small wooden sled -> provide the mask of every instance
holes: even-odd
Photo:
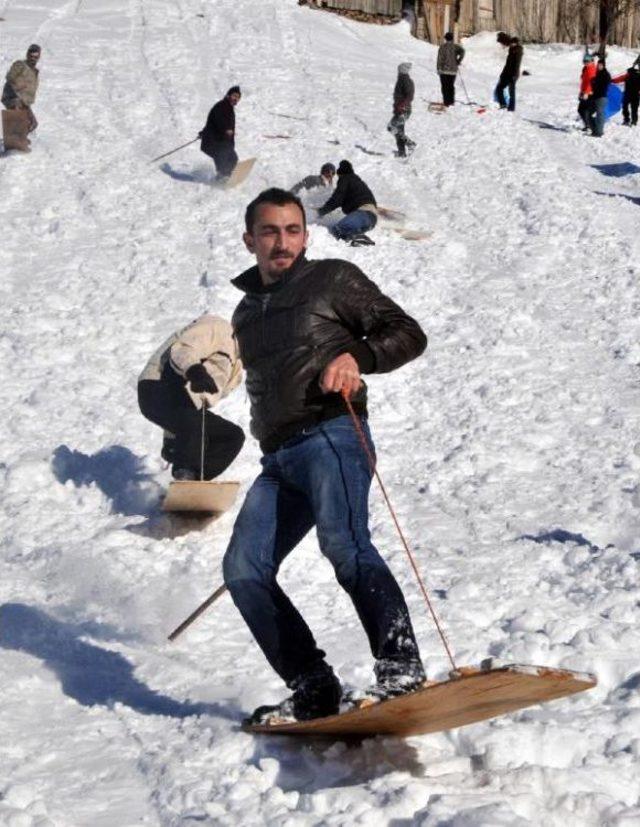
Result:
[[[30,143],[28,139],[29,121],[29,117],[26,111],[22,110],[2,110],[2,123],[4,151],[19,150],[25,152],[30,152]]]
[[[442,113],[446,112],[447,108],[444,103],[438,102],[428,102],[428,111],[436,113]]]
[[[393,221],[402,221],[407,217],[405,213],[401,211],[394,209],[381,206],[377,206],[377,214],[381,217],[388,220]]]
[[[225,189],[230,189],[235,187],[242,183],[250,174],[257,159],[255,158],[250,158],[237,163],[231,175],[225,183],[224,186]]]
[[[244,730],[255,733],[309,736],[365,737],[380,735],[397,736],[410,736],[452,729],[594,688],[598,680],[593,675],[543,667],[511,664],[493,668],[489,665],[485,668],[463,667],[449,681],[427,682],[423,688],[409,694],[375,703],[365,701],[358,707],[337,715],[302,722],[278,721],[260,725],[245,725]]]
[[[233,504],[236,498],[240,483],[233,481],[190,481],[176,480],[171,482],[169,488],[162,504],[162,510],[170,512],[213,514],[221,514],[228,510]]]
[[[390,228],[404,239],[411,241],[420,241],[429,239],[433,236],[432,232],[424,230],[417,230],[398,228]]]

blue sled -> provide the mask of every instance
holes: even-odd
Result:
[[[605,114],[605,120],[607,120],[618,113],[622,107],[623,94],[620,88],[615,84],[611,83],[608,88],[607,95],[607,106]]]

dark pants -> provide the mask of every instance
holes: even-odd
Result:
[[[261,459],[263,470],[251,487],[236,521],[223,563],[224,579],[234,601],[270,664],[290,687],[295,679],[308,674],[324,662],[325,653],[319,649],[309,628],[276,580],[280,564],[315,525],[321,552],[333,565],[338,582],[349,595],[367,635],[372,653],[377,660],[375,674],[404,665],[414,674],[422,671],[418,649],[404,597],[392,574],[371,541],[368,525],[368,498],[372,474],[362,446],[349,416],[341,416],[308,429]],[[361,420],[372,451],[373,447],[365,418]],[[316,599],[325,600],[321,592]]]
[[[186,392],[183,380],[167,364],[160,381],[144,380],[138,383],[138,399],[140,409],[144,417],[174,435],[174,439],[165,440],[163,456],[173,463],[174,467],[192,469],[200,478],[202,453],[202,411],[196,408]],[[221,474],[231,463],[241,450],[245,438],[242,428],[209,411],[204,414],[205,426],[203,478],[209,480]]]
[[[592,114],[591,124],[593,135],[599,137],[603,136],[606,120],[606,113],[608,101],[607,97],[603,96],[598,98],[593,99],[591,116]]]
[[[440,74],[440,78],[443,102],[447,107],[455,104],[455,75],[445,74]]]
[[[220,178],[230,176],[238,162],[238,156],[235,151],[233,143],[229,142],[212,142],[201,148],[203,152],[213,159],[216,168],[217,176]]]
[[[625,90],[622,109],[623,113],[623,119],[625,124],[630,123],[637,126],[638,120],[638,113],[640,96],[638,93],[630,94]]]
[[[508,111],[515,111],[516,105],[516,78],[501,76],[496,89],[496,94],[497,100],[501,108],[508,108]],[[504,92],[505,88],[508,88],[509,98],[508,107],[504,97]]]
[[[415,143],[405,135],[405,125],[411,115],[411,110],[409,109],[402,113],[394,114],[387,127],[388,131],[392,133],[395,137],[397,146],[398,154],[403,157],[406,156],[406,149],[415,147]]]
[[[578,113],[586,128],[591,129],[592,127],[593,105],[593,101],[591,97],[584,99],[580,99],[578,106]]]

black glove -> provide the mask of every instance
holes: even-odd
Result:
[[[200,139],[202,139],[203,135],[203,131],[201,131],[199,132],[197,137]]]
[[[195,393],[206,393],[215,394],[218,390],[216,383],[201,362],[192,366],[186,371],[185,375],[191,386],[191,390]]]

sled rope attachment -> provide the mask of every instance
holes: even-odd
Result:
[[[453,670],[457,673],[457,668],[442,627],[416,563],[415,558],[401,528],[396,514],[376,466],[375,459],[367,443],[366,438],[359,419],[355,412],[349,397],[349,391],[343,387],[341,393],[370,466],[371,470],[379,485],[397,531],[414,572],[428,609],[434,622]]]

